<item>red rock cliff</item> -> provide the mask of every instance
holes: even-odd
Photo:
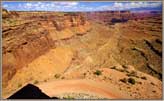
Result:
[[[39,56],[43,54],[50,49],[55,46],[54,40],[61,39],[67,39],[72,37],[73,35],[81,33],[82,35],[85,31],[89,30],[88,24],[89,24],[86,20],[84,16],[77,14],[66,14],[63,16],[51,16],[51,18],[47,17],[46,18],[43,14],[39,19],[32,20],[29,22],[20,25],[14,26],[3,26],[3,36],[2,34],[3,40],[3,76],[4,84],[2,85],[6,85],[7,81],[11,79],[18,69],[21,68],[29,63]],[[79,30],[77,32],[74,32],[71,29]],[[66,30],[70,30],[71,31],[67,32],[63,32]],[[56,37],[58,33],[59,38],[56,38]],[[29,13],[25,12],[23,12],[27,14]],[[83,29],[81,30],[78,29],[78,28]]]

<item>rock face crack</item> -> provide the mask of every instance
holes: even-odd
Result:
[[[145,53],[141,50],[137,48],[132,48],[132,50],[134,50],[140,53],[142,57],[143,56],[147,62],[148,58],[147,58]]]
[[[151,70],[152,73],[158,75],[159,79],[162,80],[162,74],[153,69],[153,66],[151,64],[147,63],[147,67]]]
[[[145,42],[150,48],[153,52],[162,58],[162,52],[158,51],[160,50],[155,49],[153,45],[147,40],[144,40]]]

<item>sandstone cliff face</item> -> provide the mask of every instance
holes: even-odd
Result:
[[[33,21],[33,20],[30,21],[26,23],[16,26],[7,26],[3,27],[3,36],[2,34],[3,40],[3,82],[4,80],[3,85],[6,86],[7,81],[11,79],[18,69],[19,69],[28,64],[36,58],[43,54],[50,49],[54,47],[55,47],[55,42],[58,40],[70,38],[75,35],[80,33],[84,33],[88,30],[89,30],[88,24],[89,24],[82,15],[71,15],[67,14],[67,15],[56,17],[53,19],[45,19],[43,15],[42,15],[41,19]],[[78,29],[82,29],[83,30],[75,31]]]
[[[18,13],[14,11],[10,12],[7,10],[3,8],[2,11],[2,17],[3,19],[10,18],[19,17]]]
[[[88,19],[93,20],[95,20],[100,23],[112,23],[112,20],[117,19],[118,21],[119,19],[121,23],[124,19],[129,19],[131,16],[131,12],[129,11],[98,11],[96,12],[87,12],[86,14],[88,18]]]
[[[75,14],[77,15],[72,15],[66,14],[65,13],[64,18],[59,18],[61,17],[57,18],[54,22],[53,20],[53,23],[57,30],[59,30],[59,31],[66,28],[79,26],[82,25],[86,24],[87,21],[85,20],[84,16],[79,15]]]
[[[30,62],[34,59],[42,54],[49,49],[52,45],[50,37],[48,35],[45,30],[39,30],[39,26],[38,25],[34,25],[34,23],[27,23],[29,24],[24,24],[24,25],[21,29],[19,26],[17,31],[17,29],[13,29],[3,33],[3,73],[6,80],[11,79],[14,74],[16,71],[18,69],[22,67]],[[32,30],[30,27],[30,26],[34,28]],[[13,70],[14,72],[10,71]],[[7,75],[7,79],[6,77]]]
[[[85,13],[88,19],[91,20],[96,21],[100,23],[111,24],[122,22],[125,22],[129,20],[136,20],[143,19],[149,17],[157,16],[158,13],[160,17],[160,12],[153,13],[151,12],[144,12],[138,13],[127,11],[98,11],[96,12],[89,12]]]

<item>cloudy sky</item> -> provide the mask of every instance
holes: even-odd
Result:
[[[2,2],[2,7],[3,7],[9,10],[24,11],[94,11],[111,10],[131,10],[135,11],[148,10],[162,10],[162,2],[129,2],[78,2],[80,1],[76,2],[77,1],[73,2],[73,1],[71,2],[67,1],[69,2],[64,1],[64,2],[59,1],[53,2],[54,1],[44,2],[33,2],[35,1],[29,2],[31,1],[25,2],[9,2],[5,1],[7,2]]]

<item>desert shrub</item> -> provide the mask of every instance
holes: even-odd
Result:
[[[84,76],[86,76],[86,73],[83,73]]]
[[[70,96],[65,96],[67,97],[63,97],[63,99],[76,99],[74,97]]]
[[[132,50],[139,50],[135,47],[133,47]]]
[[[134,78],[128,78],[128,82],[132,84],[135,84],[136,82]]]
[[[151,85],[155,85],[152,81],[151,84]]]
[[[127,69],[129,68],[125,65],[123,65],[121,66],[125,69]]]
[[[116,69],[116,67],[114,66],[112,67],[110,68],[112,69]]]
[[[142,84],[142,82],[138,82],[138,84]]]
[[[60,78],[63,79],[65,79],[65,77]]]
[[[55,74],[54,77],[56,78],[60,78],[60,74]]]
[[[148,79],[144,76],[142,77],[140,78],[146,80]]]
[[[103,76],[104,80],[108,78],[105,76],[104,77]]]
[[[130,89],[130,87],[127,87],[127,89]]]
[[[22,84],[18,84],[18,88],[23,86],[22,85]]]
[[[113,69],[114,69],[120,72],[126,72],[128,70],[116,68],[114,65],[113,67],[110,68]]]
[[[39,83],[36,79],[34,82],[34,84],[38,84]]]
[[[128,72],[127,76],[130,76],[137,77],[138,79],[137,72],[133,71],[129,73]]]
[[[100,75],[103,73],[99,70],[96,70],[94,73],[94,74],[99,76]]]
[[[121,72],[125,72],[125,70],[121,69],[116,69]]]
[[[127,79],[125,78],[119,80],[122,81],[120,82],[127,83]]]

